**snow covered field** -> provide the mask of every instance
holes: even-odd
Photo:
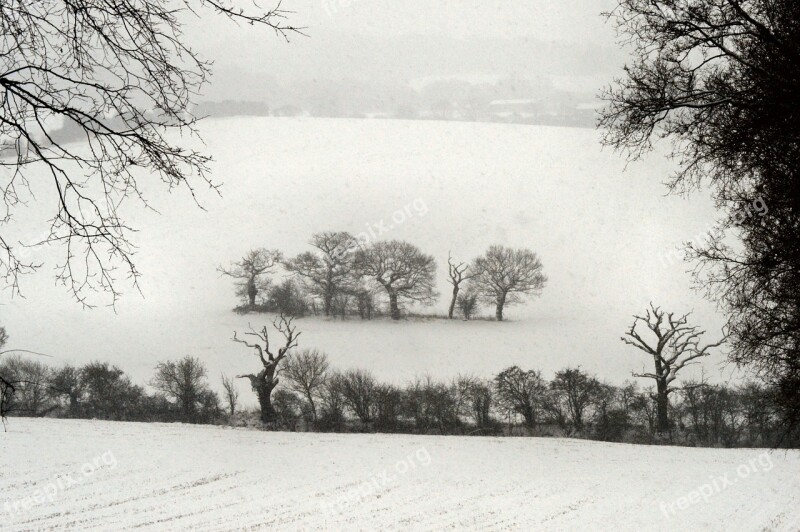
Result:
[[[800,524],[800,453],[755,450],[682,449],[538,438],[490,438],[290,433],[272,433],[204,426],[13,418],[8,432],[0,435],[0,511],[4,530],[74,529],[223,530],[247,529],[420,530],[467,529],[507,530],[799,530]]]
[[[190,354],[202,358],[216,383],[219,372],[234,373],[252,370],[252,355],[230,341],[234,329],[260,325],[263,318],[238,316],[229,311],[237,302],[230,279],[220,278],[215,268],[258,246],[278,248],[291,255],[307,250],[306,242],[314,231],[345,230],[357,233],[383,223],[387,230],[376,237],[408,240],[437,258],[440,303],[430,311],[444,312],[447,306],[446,253],[467,261],[495,243],[537,250],[550,280],[541,297],[528,304],[507,308],[508,323],[335,323],[310,319],[300,321],[301,347],[315,347],[328,352],[335,367],[364,367],[386,380],[403,381],[423,372],[449,379],[460,371],[489,377],[510,364],[539,369],[548,376],[567,365],[578,366],[618,384],[648,361],[619,341],[633,314],[642,311],[651,300],[677,311],[695,310],[695,321],[716,337],[722,322],[713,305],[691,290],[685,265],[666,256],[678,244],[704,232],[714,220],[714,209],[701,192],[687,199],[663,196],[670,165],[658,155],[627,168],[615,153],[599,148],[597,132],[585,129],[446,122],[325,119],[233,118],[204,121],[201,128],[223,196],[200,190],[206,212],[195,207],[185,192],[166,197],[150,194],[160,215],[139,209],[131,210],[144,296],[129,291],[116,309],[82,310],[64,291],[53,287],[50,269],[22,280],[24,297],[0,306],[0,319],[12,338],[9,346],[51,354],[55,364],[107,360],[120,365],[138,384],[148,383],[157,362]],[[40,187],[37,201],[19,213],[20,228],[40,228],[50,213],[46,186]],[[704,373],[714,380],[724,356],[714,355]],[[33,260],[47,260],[48,250],[33,251]],[[393,218],[398,211],[406,213],[399,224]]]

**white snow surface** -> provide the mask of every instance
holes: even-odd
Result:
[[[726,450],[627,445],[563,439],[273,433],[223,427],[71,420],[13,418],[0,440],[0,510],[4,530],[111,530],[137,528],[148,530],[464,530],[795,530],[800,529],[800,453],[754,449]]]

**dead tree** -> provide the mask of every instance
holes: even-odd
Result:
[[[463,263],[455,263],[449,253],[448,256],[448,281],[452,286],[452,297],[448,311],[448,318],[453,319],[455,309],[462,283],[475,276],[477,272],[473,270],[469,273],[466,271],[470,269],[470,265]]]
[[[237,279],[237,295],[247,298],[249,310],[254,310],[259,291],[264,290],[268,285],[268,281],[264,280],[264,275],[278,265],[282,258],[281,252],[277,250],[270,250],[260,248],[248,252],[244,257],[227,268],[219,267],[218,270],[221,274]]]
[[[272,392],[278,384],[279,365],[286,357],[290,349],[297,346],[297,338],[302,334],[296,331],[296,326],[292,325],[293,319],[281,314],[273,323],[273,328],[282,335],[285,344],[274,353],[270,345],[269,331],[266,325],[258,332],[252,329],[244,334],[256,339],[255,344],[243,339],[239,339],[235,331],[233,341],[243,344],[255,351],[262,365],[262,370],[255,374],[238,375],[237,378],[249,378],[253,390],[257,395],[261,410],[261,420],[265,423],[274,423],[277,419],[277,413],[272,404]]]
[[[644,316],[634,315],[634,321],[630,328],[620,340],[643,351],[653,358],[654,372],[632,373],[636,377],[653,379],[656,384],[656,392],[653,397],[657,405],[657,421],[656,428],[659,433],[669,432],[670,424],[668,415],[669,403],[669,395],[676,389],[673,385],[679,371],[688,365],[696,363],[697,359],[710,355],[709,350],[719,346],[726,340],[725,336],[720,341],[700,347],[700,338],[706,333],[698,327],[689,325],[688,320],[689,313],[677,317],[672,313],[665,312],[651,303]],[[636,327],[641,324],[655,337],[648,341],[642,337]]]

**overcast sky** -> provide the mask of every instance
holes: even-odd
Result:
[[[187,33],[197,50],[215,62],[215,76],[212,87],[205,89],[209,99],[242,99],[256,96],[258,86],[269,80],[367,78],[415,83],[432,78],[456,78],[487,81],[512,75],[534,78],[543,76],[566,88],[594,92],[618,72],[625,58],[615,42],[614,28],[599,14],[614,3],[608,0],[436,0],[406,0],[402,2],[383,0],[285,0],[282,7],[290,12],[286,21],[305,28],[306,37],[293,35],[288,42],[253,26],[225,24],[218,16],[190,20]]]

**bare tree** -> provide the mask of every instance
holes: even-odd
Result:
[[[270,282],[264,276],[280,263],[283,254],[278,250],[269,250],[261,248],[250,251],[238,261],[233,263],[227,268],[219,267],[218,271],[222,274],[236,279],[237,287],[237,295],[247,299],[249,310],[255,308],[257,297],[260,291],[265,290]]]
[[[498,402],[506,411],[521,414],[527,427],[534,427],[538,420],[541,399],[546,392],[546,385],[539,372],[534,370],[524,371],[516,365],[504,370],[495,377],[495,389]]]
[[[374,425],[376,430],[380,432],[396,432],[400,427],[400,420],[403,410],[403,394],[402,390],[395,386],[390,384],[379,384],[375,387],[374,396]]]
[[[10,407],[15,391],[15,387],[10,380],[10,376],[0,372],[0,420],[4,421],[10,411]],[[9,339],[5,327],[0,326],[0,356],[4,353],[2,350]]]
[[[33,360],[16,354],[3,359],[0,365],[0,375],[3,375],[6,383],[8,398],[5,411],[32,417],[41,417],[51,412],[58,406],[50,393],[48,385],[51,374],[50,367],[38,360]]]
[[[371,320],[374,311],[375,303],[375,294],[378,289],[371,285],[367,286],[363,284],[357,287],[354,292],[356,300],[357,309],[361,319]]]
[[[311,410],[314,422],[318,419],[315,399],[319,396],[321,389],[327,381],[329,364],[326,355],[315,349],[311,350],[306,349],[287,359],[283,371],[287,381],[288,388],[304,396],[308,402]]]
[[[493,420],[491,414],[494,401],[494,397],[492,388],[490,384],[481,380],[473,380],[467,389],[465,396],[468,415],[471,417],[477,429],[481,430],[485,430],[489,428],[493,425]]]
[[[352,267],[353,256],[357,243],[353,236],[346,232],[322,232],[313,235],[310,244],[319,251],[303,253],[285,263],[286,269],[300,277],[309,293],[322,300],[325,317],[331,315],[334,298],[338,295],[349,290],[354,283]]]
[[[182,419],[189,422],[198,422],[198,410],[209,390],[206,380],[207,373],[204,364],[197,358],[188,355],[177,361],[159,362],[156,367],[156,373],[151,382],[152,386],[163,393],[169,398],[174,400],[180,410]]]
[[[42,265],[25,259],[18,251],[21,246],[51,243],[64,245],[64,261],[56,266],[56,277],[83,305],[91,305],[87,292],[104,291],[114,304],[120,294],[118,268],[136,287],[139,273],[132,259],[134,248],[128,237],[132,229],[122,216],[121,206],[133,200],[150,209],[141,182],[149,178],[162,182],[169,190],[185,186],[194,198],[199,186],[217,187],[208,174],[209,156],[175,143],[170,131],[196,134],[195,118],[187,111],[210,73],[210,63],[199,57],[184,40],[183,20],[205,9],[224,18],[269,28],[283,35],[296,30],[284,23],[281,9],[265,11],[254,5],[247,11],[226,0],[107,2],[99,3],[87,0],[49,0],[41,2],[1,2],[0,9],[0,108],[0,162],[1,221],[9,221],[16,209],[43,195],[37,168],[47,171],[55,211],[38,239],[21,243],[8,226],[0,237],[0,276],[16,293],[20,276]],[[53,132],[55,121],[79,132],[79,145]]]
[[[378,386],[373,376],[368,372],[361,370],[349,370],[339,376],[339,381],[340,389],[346,406],[365,424],[372,422],[374,418],[376,405],[376,390]]]
[[[463,263],[458,263],[453,260],[451,255],[448,253],[448,281],[452,286],[452,296],[448,312],[448,318],[453,320],[454,313],[462,283],[475,276],[479,272],[472,270],[467,273],[470,269],[470,265]],[[465,315],[466,320],[470,318]]]
[[[293,278],[287,278],[280,283],[270,288],[268,297],[266,303],[269,310],[285,314],[289,316],[301,317],[305,315],[309,308],[309,302],[303,287],[298,285]]]
[[[293,325],[293,318],[281,314],[273,323],[273,327],[283,338],[285,344],[274,353],[271,346],[268,327],[264,326],[258,333],[252,329],[244,335],[256,338],[256,343],[252,343],[238,337],[235,331],[233,341],[243,344],[255,351],[263,368],[259,372],[254,374],[238,375],[237,378],[249,378],[253,390],[257,395],[261,410],[261,420],[265,423],[274,423],[277,419],[277,415],[272,403],[272,393],[279,382],[279,365],[287,356],[290,349],[297,346],[297,340],[301,333],[296,331],[296,326]]]
[[[4,422],[7,416],[13,412],[17,412],[33,416],[43,415],[53,410],[58,405],[51,402],[52,398],[47,386],[51,372],[49,368],[42,363],[22,358],[19,354],[26,354],[45,357],[50,356],[24,349],[14,349],[2,350],[8,341],[9,337],[4,327],[0,326],[0,357],[7,355],[0,363],[0,419]],[[8,357],[12,352],[17,354]]]
[[[51,394],[58,399],[66,398],[67,402],[67,417],[77,417],[81,412],[84,389],[81,369],[70,365],[65,366],[53,371],[49,384]]]
[[[725,336],[717,342],[700,347],[700,338],[706,333],[698,327],[687,324],[689,313],[677,317],[672,313],[667,313],[651,303],[644,316],[634,315],[634,321],[630,328],[621,339],[624,343],[634,346],[652,357],[654,365],[654,372],[633,373],[635,377],[654,379],[656,385],[657,421],[657,431],[661,433],[668,432],[670,427],[668,411],[669,405],[669,395],[676,389],[673,385],[678,373],[685,367],[710,354],[709,350],[718,347],[726,340]],[[643,338],[637,328],[640,324],[647,330],[652,338],[648,340]]]
[[[566,404],[570,420],[575,430],[580,432],[584,427],[584,414],[587,409],[595,400],[600,390],[600,384],[598,380],[579,368],[568,368],[557,372],[550,384],[551,388],[558,393]]]
[[[513,249],[498,245],[494,245],[489,248],[485,254],[474,261],[472,268],[478,274],[473,278],[472,283],[485,300],[496,305],[496,319],[502,322],[504,307],[508,304],[519,302],[522,294],[538,294],[546,284],[547,278],[542,272],[542,263],[535,252],[525,249]]]
[[[333,372],[328,377],[325,383],[321,388],[319,392],[321,402],[320,417],[325,423],[327,428],[337,430],[341,429],[345,421],[345,411],[346,405],[343,392],[343,378],[341,374]]]
[[[391,319],[397,320],[401,318],[399,302],[401,298],[426,304],[431,303],[437,295],[434,288],[435,270],[435,261],[433,257],[423,253],[415,246],[409,243],[393,240],[376,242],[358,251],[355,258],[356,269],[364,276],[372,279],[384,288],[389,298]]]
[[[233,379],[223,374],[221,377],[223,387],[225,394],[225,399],[231,419],[235,415],[238,404],[239,396],[239,392]]]
[[[479,296],[477,292],[473,291],[471,287],[468,287],[465,291],[459,294],[457,302],[460,310],[465,320],[470,320],[478,308]]]

